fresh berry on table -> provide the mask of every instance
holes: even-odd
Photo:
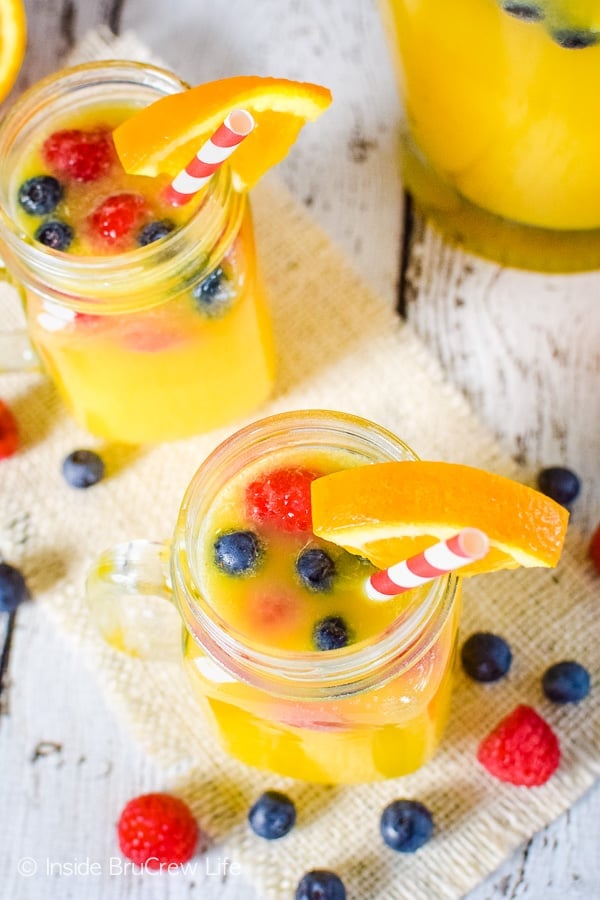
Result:
[[[20,186],[18,193],[18,199],[21,206],[27,214],[38,216],[44,215],[53,211],[63,197],[63,189],[61,184],[56,178],[46,175],[31,177]]]
[[[94,451],[86,449],[78,449],[70,453],[64,460],[62,466],[63,475],[68,484],[79,489],[85,489],[98,483],[103,477],[105,473],[105,464],[101,457]]]
[[[19,449],[19,432],[17,422],[13,413],[7,404],[0,400],[0,460],[7,458],[13,455]]]
[[[593,534],[589,546],[589,555],[596,570],[600,575],[600,525],[599,523]],[[0,455],[1,457],[1,450]]]
[[[557,466],[543,468],[538,475],[538,487],[541,492],[567,508],[579,495],[581,485],[579,477],[572,471],[568,468]]]
[[[11,613],[15,611],[20,604],[29,599],[30,595],[25,579],[20,570],[6,562],[0,562],[0,612],[6,612]]]
[[[578,702],[587,696],[590,690],[590,676],[588,670],[583,666],[575,661],[568,660],[559,662],[549,667],[545,672],[542,678],[542,686],[545,696],[554,703],[562,704]]]
[[[193,856],[200,834],[197,823],[188,806],[180,799],[164,793],[149,793],[132,799],[125,806],[120,816],[117,827],[119,844],[122,853],[137,865],[145,865],[150,869],[157,869],[163,866],[183,864]]]
[[[337,874],[328,870],[319,870],[315,869],[308,872],[303,876],[298,885],[294,896],[296,900],[346,900],[346,891],[343,883]]]
[[[275,790],[268,790],[262,794],[252,806],[248,815],[248,821],[253,831],[259,836],[268,840],[275,840],[287,835],[296,822],[296,809],[294,803],[287,795]]]
[[[509,644],[500,636],[489,632],[475,632],[464,643],[461,650],[461,660],[464,671],[475,681],[487,683],[496,681],[506,675],[511,667],[512,655]]]
[[[433,833],[434,825],[432,814],[426,806],[418,801],[403,799],[398,799],[388,804],[381,815],[380,824],[380,833],[386,845],[397,852],[406,853],[413,853],[429,841]]]
[[[531,706],[519,705],[497,725],[487,737],[480,743],[477,754],[477,758],[490,774],[502,781],[517,785],[530,787],[542,785],[555,773],[560,761],[560,748],[558,738],[545,720]]]

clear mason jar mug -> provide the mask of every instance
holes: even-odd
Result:
[[[369,421],[342,413],[308,410],[277,415],[249,425],[225,441],[202,463],[184,495],[172,541],[155,544],[141,540],[115,546],[101,556],[88,575],[87,594],[94,621],[105,639],[117,649],[148,659],[180,656],[201,708],[226,751],[248,764],[308,781],[331,783],[355,783],[395,777],[417,769],[435,753],[448,715],[456,650],[460,597],[460,580],[450,575],[403,595],[400,604],[371,604],[364,590],[365,577],[373,570],[368,562],[315,537],[308,524],[289,526],[289,505],[280,519],[270,517],[282,495],[297,510],[294,483],[346,467],[417,458],[396,436]],[[331,650],[312,642],[322,622],[342,619],[351,639]],[[301,558],[330,559],[325,586],[303,578]],[[174,616],[165,600],[172,601],[180,616]],[[176,647],[183,624],[182,650]]]
[[[112,61],[77,66],[47,78],[24,93],[0,125],[0,154],[4,162],[0,185],[0,253],[4,266],[0,275],[18,286],[25,308],[30,346],[26,333],[0,334],[0,371],[42,366],[53,380],[76,420],[95,435],[130,443],[163,441],[200,433],[233,420],[259,405],[269,394],[273,379],[274,357],[267,304],[257,270],[253,228],[247,198],[233,189],[227,165],[223,166],[188,212],[174,211],[176,226],[159,240],[131,250],[106,254],[61,252],[32,239],[17,198],[23,180],[41,173],[31,169],[31,148],[54,131],[109,119],[118,110],[121,117],[170,93],[184,90],[187,86],[174,75],[156,67],[129,62]],[[101,182],[100,195],[123,190],[120,171]],[[154,179],[136,178],[136,186],[152,183]],[[72,189],[67,183],[64,200],[69,204]]]

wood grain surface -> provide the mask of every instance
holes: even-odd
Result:
[[[416,216],[409,234],[403,234],[403,193],[397,169],[396,138],[400,110],[381,26],[373,0],[169,0],[25,0],[29,26],[29,43],[24,67],[10,100],[38,78],[58,68],[88,29],[104,24],[117,33],[131,29],[171,68],[192,83],[239,73],[273,74],[321,82],[332,88],[336,103],[315,129],[307,130],[278,172],[297,198],[353,260],[357,269],[390,304],[401,303],[405,315],[500,442],[533,474],[542,465],[567,464],[582,476],[583,490],[573,515],[578,526],[588,533],[600,518],[600,377],[600,275],[547,277],[504,269],[451,249]],[[181,874],[142,879],[131,875],[58,877],[55,869],[42,883],[18,870],[18,860],[107,860],[115,855],[114,824],[119,810],[130,796],[160,787],[160,774],[140,753],[108,710],[91,675],[30,603],[0,622],[2,681],[0,732],[2,839],[0,843],[0,897],[15,900],[61,899],[174,900],[191,896],[211,900],[261,900],[238,878],[220,874],[218,855],[208,856],[192,877]],[[534,837],[467,899],[498,900],[505,898],[596,900],[600,897],[600,858],[597,833],[600,816],[600,789],[596,788],[558,821]]]

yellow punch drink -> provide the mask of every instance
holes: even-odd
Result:
[[[405,177],[416,198],[450,235],[464,241],[468,246],[509,263],[545,269],[596,268],[600,257],[600,173],[598,169],[597,99],[600,94],[600,1],[588,0],[381,0],[381,6],[395,52],[407,123],[403,154]]]

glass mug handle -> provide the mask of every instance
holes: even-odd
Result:
[[[170,544],[145,540],[136,540],[118,544],[103,552],[90,569],[86,582],[86,596],[93,622],[104,639],[111,647],[131,656],[150,661],[175,661],[181,659],[181,641],[182,621],[174,605],[169,570]]]
[[[26,328],[4,331],[0,331],[0,372],[37,371],[41,368],[39,360],[29,340]],[[22,302],[24,302],[25,294],[23,287],[11,277],[1,257],[0,259],[0,282],[5,282],[16,290]]]

